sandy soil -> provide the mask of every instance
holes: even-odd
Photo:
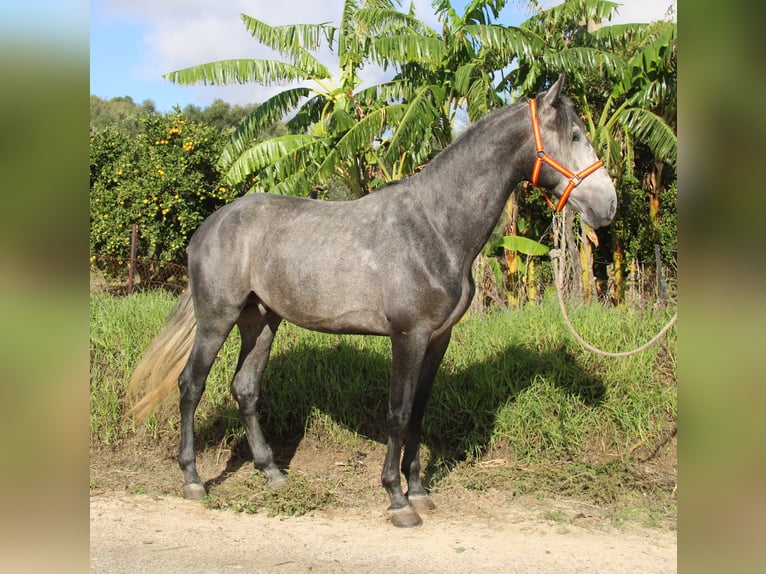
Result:
[[[538,508],[525,504],[503,504],[471,515],[441,508],[423,515],[424,525],[416,529],[400,530],[391,526],[381,508],[341,510],[294,518],[269,517],[264,514],[247,515],[209,509],[201,504],[170,496],[125,495],[106,492],[90,496],[90,572],[102,574],[173,573],[370,573],[412,570],[421,573],[507,572],[512,573],[628,573],[655,574],[676,572],[676,532],[632,526],[620,530],[597,522],[545,519]],[[588,512],[570,506],[558,514],[577,518]]]

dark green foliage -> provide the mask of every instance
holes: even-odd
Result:
[[[97,131],[91,136],[90,253],[125,258],[129,257],[131,224],[138,224],[138,253],[158,260],[181,263],[185,262],[185,250],[188,239],[204,218],[217,208],[239,195],[239,190],[220,185],[215,161],[223,145],[223,135],[210,127],[185,120],[181,114],[158,115],[148,114],[141,117],[142,132],[133,136],[112,128]]]

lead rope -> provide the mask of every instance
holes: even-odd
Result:
[[[653,338],[634,350],[622,352],[609,352],[596,348],[581,337],[570,320],[563,299],[562,290],[563,292],[562,274],[566,251],[564,243],[563,225],[562,216],[556,212],[553,217],[552,227],[555,235],[561,234],[561,245],[556,249],[551,250],[550,254],[556,285],[557,297],[563,317],[571,333],[580,345],[596,354],[608,357],[625,357],[635,355],[647,349],[661,339],[676,322],[677,318],[677,311],[665,326]]]

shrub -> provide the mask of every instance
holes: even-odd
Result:
[[[220,185],[221,175],[215,164],[225,142],[225,136],[215,129],[196,122],[187,122],[180,113],[166,115],[148,114],[142,117],[143,131],[134,137],[110,128],[92,133],[90,148],[91,187],[90,192],[90,254],[128,258],[130,249],[130,231],[132,223],[138,225],[138,253],[157,260],[178,263],[185,263],[185,249],[191,235],[205,217],[240,194],[240,190]]]

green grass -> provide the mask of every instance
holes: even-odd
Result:
[[[675,435],[678,402],[675,375],[675,329],[658,345],[637,356],[619,359],[596,356],[581,348],[567,332],[554,298],[539,305],[468,318],[455,327],[452,341],[436,381],[425,424],[426,477],[434,488],[451,483],[478,490],[494,487],[513,488],[516,492],[577,497],[608,504],[626,493],[670,492],[675,482],[646,475],[645,468]],[[384,442],[391,346],[387,338],[324,335],[284,324],[278,333],[264,380],[261,404],[261,423],[275,453],[292,450],[306,434],[330,448],[352,450],[364,440]],[[140,428],[124,418],[126,385],[135,364],[173,306],[176,297],[156,290],[119,299],[101,293],[91,297],[91,446],[117,449],[138,435],[148,442],[177,441],[177,408],[174,403]],[[198,448],[219,449],[245,443],[236,408],[228,389],[238,354],[238,334],[234,331],[221,351],[208,380],[207,390],[196,416]],[[604,350],[623,351],[637,346],[659,331],[672,313],[668,311],[653,313],[583,304],[568,311],[583,337]],[[311,508],[333,498],[322,489],[311,489],[311,477],[302,477],[297,487],[305,500],[295,504]],[[252,501],[217,500],[218,507],[248,507]],[[479,463],[490,458],[506,461],[505,465],[483,468]],[[277,505],[272,499],[257,504]]]

